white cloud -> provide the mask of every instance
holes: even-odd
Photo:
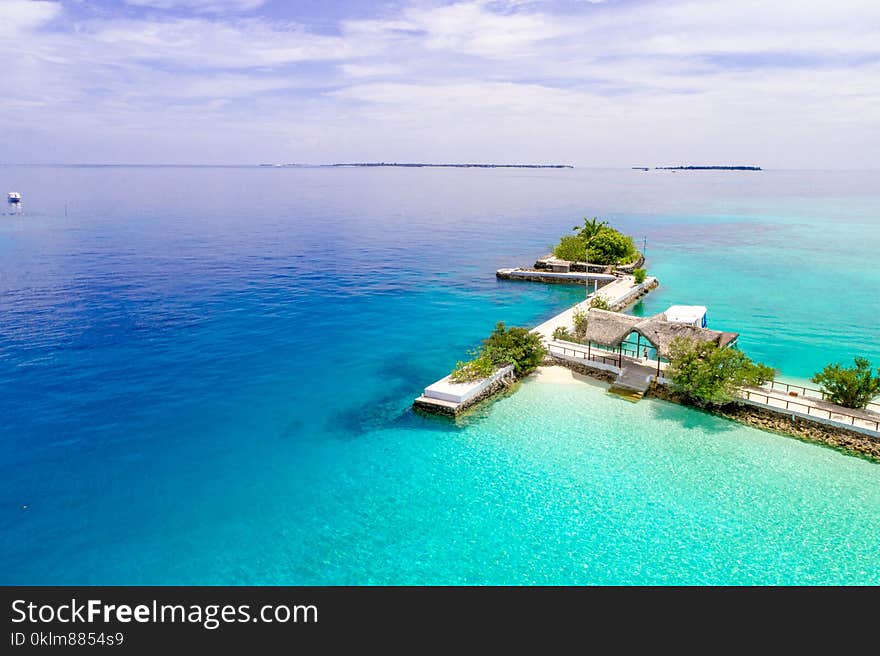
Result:
[[[11,38],[39,28],[56,18],[61,14],[62,9],[60,3],[40,0],[3,0],[0,4],[0,35],[7,36]]]
[[[124,0],[126,4],[165,10],[174,9],[190,9],[198,12],[211,13],[237,12],[254,10],[265,4],[266,0]]]
[[[714,0],[584,4],[567,14],[552,13],[555,3],[475,0],[442,6],[417,4],[368,18],[321,25],[319,29],[254,14],[222,19],[208,8],[247,9],[250,1],[134,0],[158,8],[189,7],[191,14],[90,14],[75,21],[58,3],[0,0],[0,32],[16,36],[0,39],[0,69],[4,70],[4,95],[0,101],[0,129],[6,134],[31,135],[6,158],[33,159],[40,143],[80,144],[79,161],[124,152],[123,159],[202,160],[210,154],[226,161],[379,159],[526,160],[628,165],[633,161],[751,160],[769,166],[823,164],[836,157],[852,166],[871,165],[880,145],[880,2],[844,0],[833,5],[816,0],[728,1]]]
[[[103,47],[112,49],[117,57],[131,60],[165,62],[177,65],[211,68],[245,68],[274,66],[303,61],[330,60],[344,59],[358,54],[349,42],[339,37],[309,33],[296,24],[273,25],[258,19],[229,23],[199,18],[179,18],[160,21],[130,20],[103,22],[92,29],[88,36]]]

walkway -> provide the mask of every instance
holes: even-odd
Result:
[[[645,393],[647,392],[656,373],[656,369],[644,365],[637,362],[628,360],[624,365],[617,378],[610,388],[609,392],[620,394],[628,399],[636,401],[642,398]]]
[[[636,284],[633,276],[625,275],[594,292],[590,297],[555,316],[536,327],[531,331],[541,334],[548,344],[553,338],[553,333],[557,327],[564,327],[572,331],[575,312],[579,310],[584,313],[588,312],[592,297],[601,297],[611,307],[625,305],[656,286],[656,278],[648,276],[642,284]]]
[[[880,408],[880,404],[871,404],[872,410],[852,410],[812,396],[804,395],[812,392],[818,394],[817,390],[797,386],[798,394],[794,396],[783,390],[751,387],[740,388],[739,396],[748,403],[786,413],[805,417],[856,430],[874,437],[880,437],[880,412],[874,412],[873,408]],[[626,388],[629,381],[641,375],[642,370],[652,377],[657,373],[657,362],[653,360],[642,360],[596,347],[588,348],[582,345],[569,342],[550,340],[547,345],[551,355],[562,359],[585,364],[617,374],[618,378],[614,385],[623,382]],[[664,372],[668,364],[662,362],[659,369]],[[666,384],[667,380],[661,377],[660,382]],[[634,372],[627,376],[627,370]],[[620,362],[624,365],[621,371]]]
[[[868,432],[874,435],[880,435],[880,413],[868,411],[849,409],[821,399],[807,396],[802,393],[794,395],[778,390],[771,390],[764,388],[747,387],[740,390],[740,397],[753,404],[781,410],[794,414],[822,420],[848,427],[853,427],[863,432]]]

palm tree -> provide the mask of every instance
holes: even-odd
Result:
[[[585,282],[587,296],[589,296],[589,252],[590,242],[601,232],[609,226],[608,222],[603,220],[601,221],[595,216],[590,221],[584,216],[584,223],[583,227],[575,226],[572,231],[578,232],[578,236],[584,240],[585,246],[585,271],[586,275]]]
[[[600,232],[609,226],[608,222],[603,220],[599,221],[597,217],[593,217],[590,221],[584,216],[584,226],[574,226],[573,231],[578,232],[580,237],[589,242]]]

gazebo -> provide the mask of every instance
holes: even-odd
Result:
[[[644,339],[657,353],[657,370],[659,375],[661,358],[668,360],[672,343],[678,338],[685,338],[699,342],[712,342],[721,347],[732,346],[738,337],[738,333],[724,332],[668,320],[665,312],[645,318],[592,308],[587,312],[587,326],[584,340],[587,344],[589,357],[592,344],[618,352],[618,366],[622,367],[624,349],[623,345],[633,332],[637,335],[635,353],[637,358]]]

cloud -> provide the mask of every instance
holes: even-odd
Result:
[[[465,54],[489,57],[519,57],[529,54],[535,44],[573,33],[574,28],[555,18],[542,13],[509,11],[501,13],[492,10],[489,2],[477,1],[430,8],[416,7],[405,10],[400,17],[382,21],[351,21],[344,26],[351,32],[370,33],[390,37],[409,36],[417,38],[424,47],[436,50],[449,50]]]
[[[126,4],[165,10],[176,9],[186,9],[198,12],[209,13],[243,12],[254,10],[265,4],[266,0],[124,0]]]
[[[5,144],[8,159],[34,160],[48,145],[66,143],[72,162],[104,158],[201,161],[210,156],[226,161],[378,159],[510,159],[629,165],[631,161],[748,160],[771,166],[826,162],[829,157],[869,165],[880,146],[880,3],[864,0],[821,1],[691,0],[591,3],[470,0],[444,4],[417,2],[354,10],[316,16],[284,13],[291,5],[243,0],[131,0],[159,11],[77,11],[81,5],[42,1],[0,0],[0,67],[4,72],[4,94],[0,99],[0,131],[20,136]]]
[[[39,28],[61,15],[62,8],[59,3],[40,0],[4,0],[0,5],[0,35],[14,37]]]

